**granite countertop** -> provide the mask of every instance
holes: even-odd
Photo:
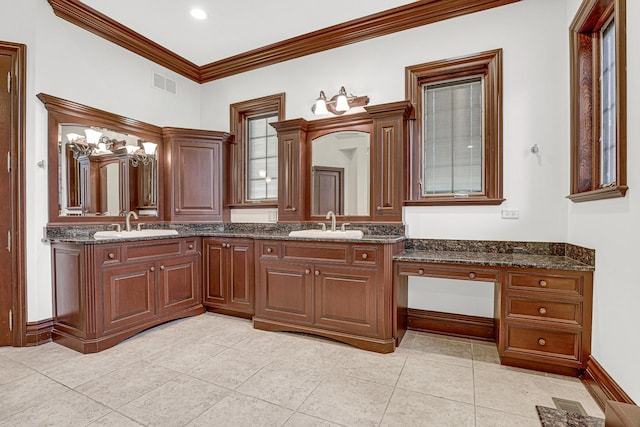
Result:
[[[392,257],[395,261],[439,263],[458,264],[467,264],[491,267],[506,267],[529,268],[551,269],[581,271],[594,271],[595,267],[566,256],[547,254],[509,253],[476,252],[464,251],[418,250],[406,250]]]

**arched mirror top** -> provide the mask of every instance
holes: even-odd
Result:
[[[162,198],[162,131],[159,127],[45,94],[39,94],[38,98],[44,103],[49,113],[48,126],[49,223],[109,223],[131,211],[145,217],[145,221],[162,221],[162,210],[160,206]]]

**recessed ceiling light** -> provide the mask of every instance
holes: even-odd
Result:
[[[207,18],[207,14],[204,10],[197,8],[193,8],[195,9],[192,9],[190,13],[191,13],[192,17],[199,20],[203,20]]]

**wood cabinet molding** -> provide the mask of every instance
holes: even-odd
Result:
[[[195,64],[77,0],[48,0],[56,15],[118,45],[199,83],[204,83],[308,55],[417,27],[517,2],[521,0],[439,0],[419,1],[298,36],[201,66]]]

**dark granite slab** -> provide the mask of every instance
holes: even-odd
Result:
[[[599,418],[573,412],[540,406],[536,406],[536,407],[542,427],[604,427],[606,420]]]

